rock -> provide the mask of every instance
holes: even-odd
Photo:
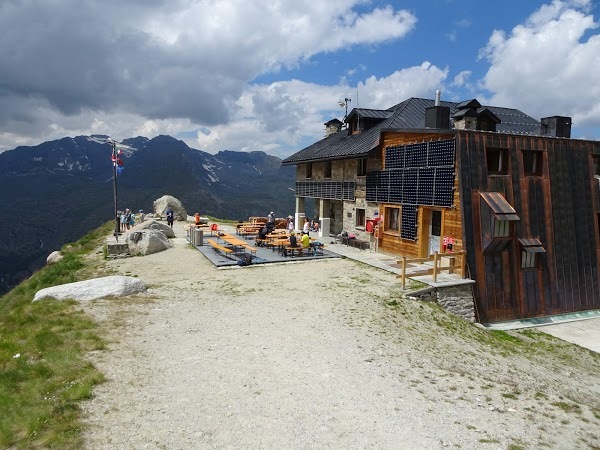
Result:
[[[110,296],[120,297],[142,292],[146,290],[146,285],[140,280],[136,278],[123,276],[110,276],[72,283],[46,288],[39,291],[35,294],[33,301],[36,301],[47,298],[55,298],[61,300],[68,299],[72,299],[80,301],[97,299]]]
[[[187,213],[184,207],[180,201],[174,197],[166,195],[154,201],[153,206],[155,215],[165,216],[166,211],[170,206],[174,213],[174,220],[180,220],[185,221],[187,218]]]
[[[126,236],[126,240],[130,255],[147,255],[163,251],[174,246],[171,242],[170,242],[162,231],[151,229],[146,230],[131,232]]]
[[[155,220],[148,220],[148,219],[142,223],[136,225],[130,229],[127,233],[133,233],[131,232],[141,231],[149,229],[160,231],[168,238],[174,238],[175,234],[172,228],[167,225],[166,223],[162,223]]]
[[[53,264],[61,260],[64,256],[60,251],[54,251],[48,255],[46,262],[48,265]]]

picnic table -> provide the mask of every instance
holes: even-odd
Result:
[[[231,235],[224,234],[216,237],[217,239],[221,239],[232,247],[235,254],[236,249],[242,249],[250,251],[249,252],[256,255],[257,249],[246,242]]]

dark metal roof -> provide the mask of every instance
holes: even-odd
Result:
[[[435,106],[434,100],[415,98],[410,98],[386,110],[360,109],[354,109],[348,117],[361,113],[360,117],[378,118],[383,120],[368,129],[358,134],[348,135],[348,130],[344,129],[301,150],[283,160],[283,164],[293,164],[320,160],[359,157],[364,156],[379,143],[380,132],[384,129],[396,129],[400,130],[425,129],[425,109]],[[487,106],[482,106],[501,120],[497,125],[496,130],[500,133],[538,135],[540,131],[540,122],[516,109]],[[441,101],[439,105],[449,107],[451,115],[458,111],[458,103]]]
[[[393,113],[393,111],[377,110],[373,109],[355,108],[351,112],[348,116],[347,121],[354,116],[359,116],[360,118],[381,119],[381,120],[389,118]]]
[[[519,216],[517,215],[515,210],[508,202],[501,193],[497,192],[481,192],[480,194],[484,201],[489,205],[493,212],[495,217],[499,220],[507,220],[509,221],[520,220]]]

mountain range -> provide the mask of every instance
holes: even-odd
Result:
[[[114,213],[112,146],[109,136],[94,135],[56,140],[29,147],[18,147],[0,154],[0,200],[6,210],[0,217],[0,295],[43,265],[48,254],[66,243],[73,241],[112,218]],[[122,151],[123,171],[117,177],[118,207],[151,212],[154,200],[168,194],[181,200],[189,214],[198,213],[226,219],[246,219],[253,215],[266,216],[271,209],[279,217],[294,213],[295,167],[282,166],[280,159],[262,152],[222,151],[215,155],[191,148],[181,141],[169,136],[159,136],[152,139],[141,137],[127,139],[116,145]]]

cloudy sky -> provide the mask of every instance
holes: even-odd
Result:
[[[494,3],[478,0],[249,0],[1,0],[0,13],[0,151],[68,136],[106,133],[116,139],[167,134],[185,141],[191,147],[213,153],[223,150],[262,151],[284,157],[324,136],[324,121],[345,116],[338,102],[350,97],[349,107],[387,108],[409,97],[434,98],[436,88],[442,90],[442,99],[456,102],[476,97],[482,104],[517,108],[537,119],[560,114],[573,117],[573,137],[600,139],[600,8],[598,0],[506,0]]]

